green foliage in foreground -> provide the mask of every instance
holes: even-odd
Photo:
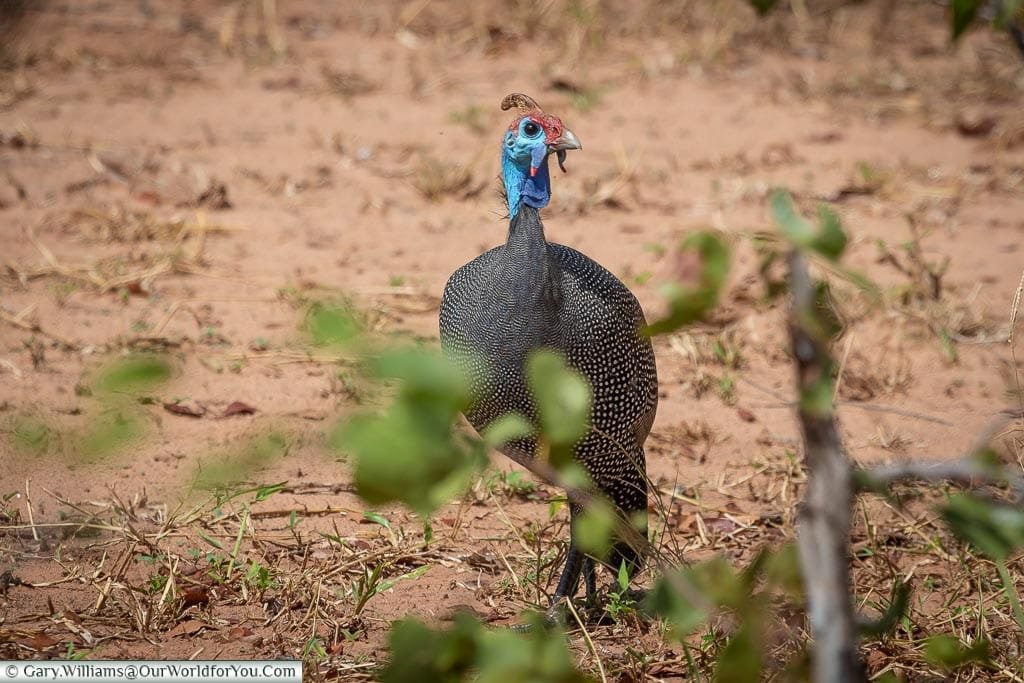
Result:
[[[92,397],[88,410],[87,426],[78,430],[62,430],[33,417],[22,415],[14,418],[8,431],[9,443],[14,453],[24,456],[41,456],[53,450],[73,461],[94,462],[116,454],[143,436],[146,430],[146,407],[157,402],[151,395],[163,389],[174,375],[174,366],[168,358],[154,354],[136,354],[113,361],[98,369],[91,378],[76,387],[76,393],[84,397]]]
[[[426,516],[464,490],[472,475],[486,465],[486,457],[483,445],[464,434],[453,432],[453,427],[468,399],[465,383],[457,369],[440,357],[421,351],[398,351],[381,357],[371,364],[376,377],[397,380],[397,396],[383,413],[365,413],[353,417],[338,429],[335,444],[355,455],[355,481],[359,495],[369,503],[374,505],[398,501]]]
[[[400,620],[393,625],[390,638],[391,660],[380,676],[382,683],[430,683],[453,682],[471,679],[483,683],[581,683],[593,680],[579,672],[567,647],[564,634],[546,629],[539,615],[532,621],[533,629],[527,633],[486,628],[470,615],[458,614],[451,629],[434,630],[414,619]]]
[[[669,312],[666,317],[649,325],[645,332],[650,335],[666,334],[703,318],[716,306],[730,270],[730,251],[727,244],[718,236],[710,232],[697,232],[684,239],[680,246],[680,259],[693,254],[699,262],[696,277],[688,278],[688,282],[668,282],[659,289],[669,304]]]

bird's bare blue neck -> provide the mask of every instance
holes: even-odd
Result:
[[[546,207],[550,201],[551,195],[550,178],[546,153],[542,158],[535,160],[536,166],[536,174],[531,176],[528,169],[524,169],[508,156],[503,157],[502,164],[502,174],[508,202],[509,214],[511,218],[515,218],[522,207],[526,206],[538,209]]]

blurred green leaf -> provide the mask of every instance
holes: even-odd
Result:
[[[746,606],[749,594],[743,578],[721,557],[716,557],[708,561],[679,570],[676,578],[661,577],[648,595],[645,602],[648,609],[666,618],[674,634],[680,638],[688,634],[701,625],[710,615],[710,609],[725,607],[741,610]],[[676,590],[673,581],[687,587],[687,592]]]
[[[357,414],[341,425],[332,438],[332,443],[356,455],[355,482],[360,496],[372,505],[400,501],[426,516],[464,489],[473,473],[485,464],[486,457],[481,444],[453,431],[453,426],[468,402],[468,389],[462,373],[450,362],[437,355],[420,350],[407,350],[390,353],[374,361],[371,366],[378,376],[398,380],[397,397],[381,414]]]
[[[171,378],[172,372],[171,364],[163,358],[150,355],[140,355],[116,361],[101,371],[94,385],[94,392],[99,393],[113,394],[124,393],[137,393],[151,390]]]
[[[354,340],[361,331],[361,327],[350,307],[340,302],[316,302],[310,306],[307,312],[305,323],[306,330],[313,344],[320,346],[342,346]]]
[[[480,646],[477,664],[479,675],[475,680],[479,683],[579,683],[593,680],[576,669],[573,656],[569,651],[563,634],[547,630],[539,617],[534,619],[530,633],[524,635],[507,630],[487,630],[480,636]]]
[[[748,616],[731,638],[719,656],[715,669],[714,683],[747,683],[759,680],[762,664],[763,654],[762,647],[763,639],[759,631],[757,620]]]
[[[339,443],[356,455],[355,483],[359,494],[368,503],[376,505],[396,501],[403,502],[418,512],[428,515],[464,489],[474,471],[481,468],[486,461],[482,448],[474,448],[472,443],[451,435],[451,422],[432,419],[421,410],[407,403],[397,403],[381,416],[356,416],[343,426],[339,435]]]
[[[446,411],[458,412],[468,405],[469,397],[468,384],[462,371],[450,361],[433,352],[418,348],[395,350],[382,355],[371,362],[371,369],[379,378],[400,380],[400,396],[421,403],[424,408],[427,402],[435,402]]]
[[[765,564],[765,575],[771,583],[781,588],[792,597],[802,602],[804,597],[804,590],[802,573],[799,561],[799,553],[795,542],[789,542],[782,546],[768,558]]]
[[[509,413],[496,419],[488,426],[483,435],[485,442],[493,448],[499,448],[509,442],[530,436],[534,431],[533,426],[522,416],[517,413]]]
[[[847,245],[847,237],[836,214],[824,204],[819,206],[819,225],[816,227],[797,213],[789,193],[783,190],[776,190],[771,197],[772,214],[784,236],[794,245],[803,249],[808,249],[824,257],[830,261],[837,261]]]
[[[785,237],[796,246],[809,247],[813,243],[816,233],[813,226],[806,220],[797,214],[789,193],[782,190],[776,190],[772,195],[770,200],[773,217]]]
[[[480,628],[472,619],[460,614],[456,618],[454,627],[448,632],[434,631],[416,619],[402,619],[393,624],[389,638],[390,660],[380,675],[381,683],[411,683],[415,681],[434,682],[460,681],[470,673],[475,659]]]
[[[142,427],[138,419],[131,415],[116,411],[112,411],[104,414],[95,419],[89,429],[82,435],[79,447],[81,455],[90,460],[103,458],[126,445],[142,433]]]
[[[563,637],[549,632],[540,619],[535,620],[530,633],[519,633],[509,630],[488,630],[467,614],[458,614],[453,625],[449,630],[434,630],[413,619],[406,619],[394,623],[390,637],[391,659],[380,675],[382,683],[431,683],[473,680],[483,683],[579,683],[590,680],[576,669]]]
[[[959,39],[966,30],[975,20],[979,11],[984,5],[987,0],[952,0],[950,5],[952,26],[951,27],[953,41]]]
[[[950,497],[948,504],[940,508],[940,513],[954,534],[969,543],[980,552],[997,562],[1005,562],[1011,554],[1024,545],[1024,510],[1019,507],[1005,505],[970,494],[957,494]]]
[[[848,239],[842,228],[839,217],[831,208],[824,204],[820,204],[818,208],[819,230],[814,243],[814,249],[831,261],[836,261],[845,249]]]
[[[645,600],[645,609],[663,617],[669,624],[670,630],[674,637],[682,639],[699,627],[710,617],[710,613],[703,606],[688,598],[683,596],[664,577],[659,579],[654,588],[647,593]]]
[[[946,668],[954,668],[969,663],[987,663],[990,659],[990,644],[988,640],[980,639],[966,647],[956,636],[943,634],[930,637],[926,642],[925,649],[925,657],[928,662]]]
[[[10,432],[12,444],[16,450],[26,453],[38,454],[47,449],[55,435],[52,429],[43,422],[33,418],[24,417],[16,419]]]
[[[700,260],[700,270],[695,284],[674,282],[663,285],[660,289],[662,295],[668,300],[669,308],[668,316],[649,325],[645,330],[645,334],[649,336],[670,332],[702,318],[716,305],[727,278],[730,267],[730,251],[725,242],[715,234],[708,232],[697,232],[686,238],[681,245],[681,252],[695,252]]]
[[[552,446],[570,446],[586,434],[589,428],[592,396],[589,384],[579,372],[569,366],[560,354],[543,349],[531,353],[527,363],[527,380],[536,404],[542,434]]]
[[[760,16],[766,15],[778,2],[778,0],[748,0]]]
[[[617,515],[613,508],[604,500],[594,497],[591,502],[575,520],[573,532],[576,541],[583,552],[599,558],[607,557],[611,546],[612,535],[616,527]]]
[[[224,490],[250,479],[261,469],[265,467],[272,461],[285,455],[288,448],[287,440],[280,434],[271,433],[267,435],[247,441],[240,446],[226,453],[218,453],[201,461],[194,483],[198,488],[206,490]],[[255,489],[258,501],[262,486]],[[266,487],[267,495],[273,493],[273,487]]]

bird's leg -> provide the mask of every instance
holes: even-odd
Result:
[[[588,607],[594,607],[597,603],[596,568],[596,562],[591,556],[584,556],[583,565],[583,573],[586,591],[586,599]]]
[[[566,561],[552,600],[553,606],[563,599],[571,599],[575,593],[577,589],[581,572],[585,566],[587,558],[577,546],[575,540],[571,540],[567,553]]]
[[[584,581],[588,606],[596,604],[597,596],[595,560],[582,552],[579,548],[576,541],[576,525],[578,516],[583,511],[581,507],[570,504],[570,542],[564,567],[552,600],[552,604],[547,613],[548,620],[565,621],[562,612],[562,600],[571,600],[576,593],[581,573]]]

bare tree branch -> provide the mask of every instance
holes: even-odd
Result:
[[[857,474],[862,488],[883,488],[898,482],[913,481],[934,483],[948,481],[967,486],[973,486],[985,484],[1009,486],[1013,490],[1017,502],[1024,502],[1024,477],[1012,467],[986,462],[978,456],[989,449],[992,442],[1009,423],[1024,416],[1024,410],[1014,409],[1004,409],[979,435],[966,455],[946,460],[922,460],[902,462],[892,462],[858,470]]]
[[[811,633],[815,643],[812,662],[813,680],[817,683],[850,683],[867,680],[857,649],[858,635],[856,618],[851,596],[849,541],[854,493],[853,470],[846,456],[836,427],[829,392],[827,407],[812,399],[818,382],[831,382],[832,363],[827,350],[828,340],[819,328],[814,289],[802,256],[795,250],[788,256],[793,300],[790,321],[791,342],[797,365],[797,381],[801,396],[798,415],[802,426],[808,475],[807,489],[797,521],[798,548],[805,585]]]
[[[1018,502],[1024,501],[1024,478],[1005,467],[995,466],[978,460],[971,456],[947,461],[920,461],[894,462],[860,470],[857,474],[863,478],[867,488],[878,487],[886,487],[898,482],[914,481],[919,482],[937,482],[948,481],[967,486],[976,486],[982,484],[1007,484],[1013,489]]]

